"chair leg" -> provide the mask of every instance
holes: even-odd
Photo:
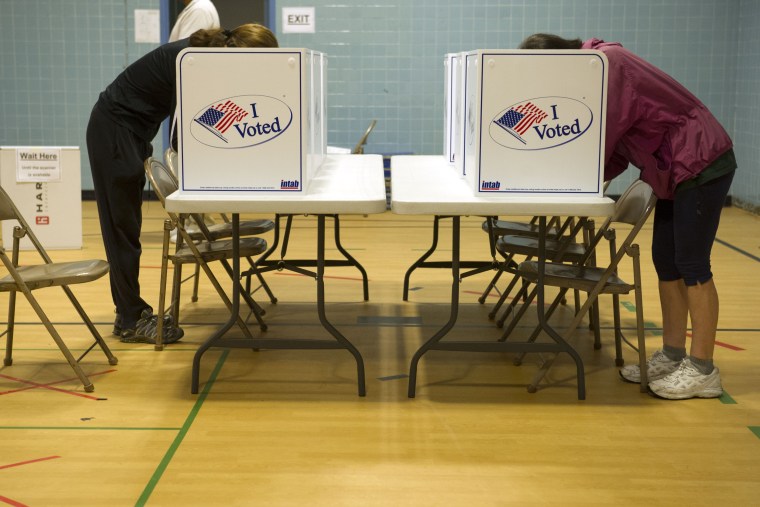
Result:
[[[530,304],[537,294],[535,288],[527,297],[527,298],[516,312],[508,327],[504,331],[499,341],[505,341],[514,329],[529,307]],[[513,300],[505,311],[501,319],[505,319],[507,315],[513,312],[515,307],[522,296],[521,293],[525,289],[521,288],[517,295],[513,299]]]
[[[228,310],[232,311],[233,307],[232,303],[218,281],[218,280],[211,270],[207,263],[203,262],[202,261],[201,266],[209,280],[212,284],[228,309]],[[263,321],[255,309],[256,305],[255,302],[249,302],[250,297],[243,291],[241,286],[241,296],[244,297],[249,305],[253,304],[252,310],[260,325],[261,330],[264,331],[267,329],[267,325]],[[252,341],[253,337],[248,327],[241,317],[237,314],[236,321],[246,337]],[[237,283],[240,284],[240,280],[233,280],[233,283]]]
[[[172,320],[176,325],[179,321],[179,313],[182,279],[182,263],[174,263],[174,271],[172,289],[172,294],[170,306]]]
[[[280,253],[280,257],[282,260],[286,256],[291,230],[292,229],[293,215],[286,215],[287,219],[286,220],[285,230],[283,235],[281,251]]]
[[[274,294],[266,281],[263,276],[259,271],[255,261],[250,257],[246,257],[251,267],[246,277],[246,292],[250,294],[251,292],[251,275],[253,272],[259,281],[260,285],[264,290],[269,298],[272,304],[276,304],[278,300]]]
[[[166,311],[165,305],[166,291],[166,286],[168,275],[168,268],[169,258],[168,253],[170,232],[172,228],[171,222],[167,220],[164,225],[163,243],[159,290],[157,332],[156,342],[154,346],[154,350],[159,351],[163,350],[164,346],[163,339],[163,329],[164,315]],[[198,278],[196,275],[196,283]]]
[[[645,337],[643,309],[643,298],[642,293],[639,246],[636,244],[632,244],[629,250],[633,258],[634,272],[634,286],[636,306],[637,331],[640,372],[640,391],[643,393],[648,391],[648,376]]]
[[[86,392],[93,392],[95,388],[83,371],[80,365],[73,356],[61,337],[31,292],[25,289],[24,294],[26,298],[55,342],[74,371],[82,384]]]
[[[615,363],[617,367],[622,367],[624,364],[624,360],[622,354],[622,333],[621,324],[619,295],[613,294],[612,298],[613,304],[613,321],[615,345],[616,356]]]
[[[261,308],[251,297],[247,292],[242,291],[241,287],[241,296],[245,299],[262,331],[266,331],[268,326],[263,320],[262,316],[264,312]]]
[[[594,337],[594,342],[593,346],[594,350],[600,350],[602,345],[601,343],[599,310],[598,301],[592,305],[589,314],[589,328],[593,331]]]
[[[517,283],[519,278],[516,274],[502,293],[497,301],[488,315],[488,319],[494,319],[499,310]],[[502,316],[496,323],[499,328],[503,327],[506,317],[514,308],[508,308],[502,315]],[[520,293],[524,296],[527,289],[528,285],[522,285],[521,290],[517,292]]]
[[[241,287],[241,294],[245,295],[244,298],[251,310],[255,312],[259,317],[267,312],[251,297],[250,292],[243,287]],[[229,263],[226,259],[222,259],[220,262],[230,278],[233,279],[233,270]]]
[[[555,298],[545,313],[545,318],[548,320],[564,299],[566,289],[563,289]],[[541,326],[537,325],[534,330],[526,341],[529,343],[535,342],[541,332]],[[526,353],[522,351],[522,353],[517,354],[513,360],[513,364],[517,366],[521,365]],[[537,294],[537,289],[534,289],[530,295],[528,301],[521,308],[521,310],[526,309],[530,303]],[[515,318],[515,324],[519,319],[520,318]]]
[[[597,302],[598,296],[601,291],[602,284],[600,282],[595,289],[588,295],[586,300],[579,311],[575,316],[569,327],[563,333],[564,338],[567,342],[578,327],[585,314],[591,310],[592,305]],[[528,387],[528,391],[532,393],[536,392],[540,382],[548,372],[559,354],[554,353],[550,358],[546,359],[539,369]],[[562,291],[559,293],[562,295]]]
[[[8,366],[12,365],[12,357],[13,341],[15,326],[15,313],[16,291],[10,291],[9,296],[9,301],[8,324],[6,340],[6,352],[3,365]]]
[[[488,296],[495,287],[502,274],[504,271],[501,264],[499,264],[499,268],[497,268],[497,271],[481,295],[478,299],[478,303],[483,304]]]
[[[193,292],[191,297],[191,301],[193,302],[197,302],[198,300],[199,281],[200,275],[200,267],[196,265],[194,275]]]
[[[81,361],[94,346],[98,345],[106,356],[110,365],[114,365],[118,364],[118,360],[112,353],[110,349],[100,333],[68,286],[62,286],[62,288],[73,305],[93,337],[95,341],[77,360],[77,362]]]

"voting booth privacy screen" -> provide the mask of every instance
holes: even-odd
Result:
[[[0,183],[45,249],[78,249],[82,248],[81,157],[79,147],[2,146],[0,150]],[[2,224],[2,241],[4,248],[11,249],[13,242],[13,229],[18,223],[14,220],[4,220]],[[21,238],[20,249],[29,250],[34,248],[28,238]]]
[[[177,57],[178,101],[178,168],[181,191],[191,193],[219,192],[249,195],[265,192],[302,192],[323,161],[326,152],[325,83],[326,58],[324,54],[306,49],[261,48],[186,48]]]
[[[444,63],[445,76],[444,133],[444,155],[448,162],[456,167],[464,174],[462,137],[464,123],[463,119],[464,109],[463,91],[465,83],[464,79],[465,75],[463,65],[464,53],[450,53],[445,56]]]
[[[536,51],[532,50],[478,50],[446,56],[447,102],[451,111],[446,117],[448,136],[458,142],[445,149],[446,154],[479,196],[506,194],[525,196],[603,196],[604,144],[608,63],[603,53],[591,50]],[[460,117],[455,112],[460,106],[463,111]]]

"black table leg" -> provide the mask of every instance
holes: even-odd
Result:
[[[460,216],[453,216],[452,239],[452,260],[451,264],[452,278],[450,315],[448,322],[424,344],[420,347],[414,355],[411,362],[410,369],[408,389],[408,397],[414,398],[416,389],[416,380],[418,363],[422,356],[443,338],[453,327],[456,322],[458,314],[459,292],[460,229]],[[437,241],[437,216],[435,223],[436,230],[434,243],[433,250]]]

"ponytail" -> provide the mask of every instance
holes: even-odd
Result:
[[[202,29],[195,32],[190,36],[190,47],[196,47],[278,47],[278,42],[274,34],[267,28],[261,25],[255,24],[243,24],[232,30],[226,30],[221,28],[208,30]]]

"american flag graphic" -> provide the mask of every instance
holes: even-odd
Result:
[[[549,115],[530,102],[511,108],[494,122],[525,144],[525,140],[521,137],[531,126],[544,120]]]
[[[222,135],[236,122],[238,122],[248,115],[248,112],[228,99],[226,102],[208,108],[205,112],[194,120],[218,137],[227,142],[226,138]]]

